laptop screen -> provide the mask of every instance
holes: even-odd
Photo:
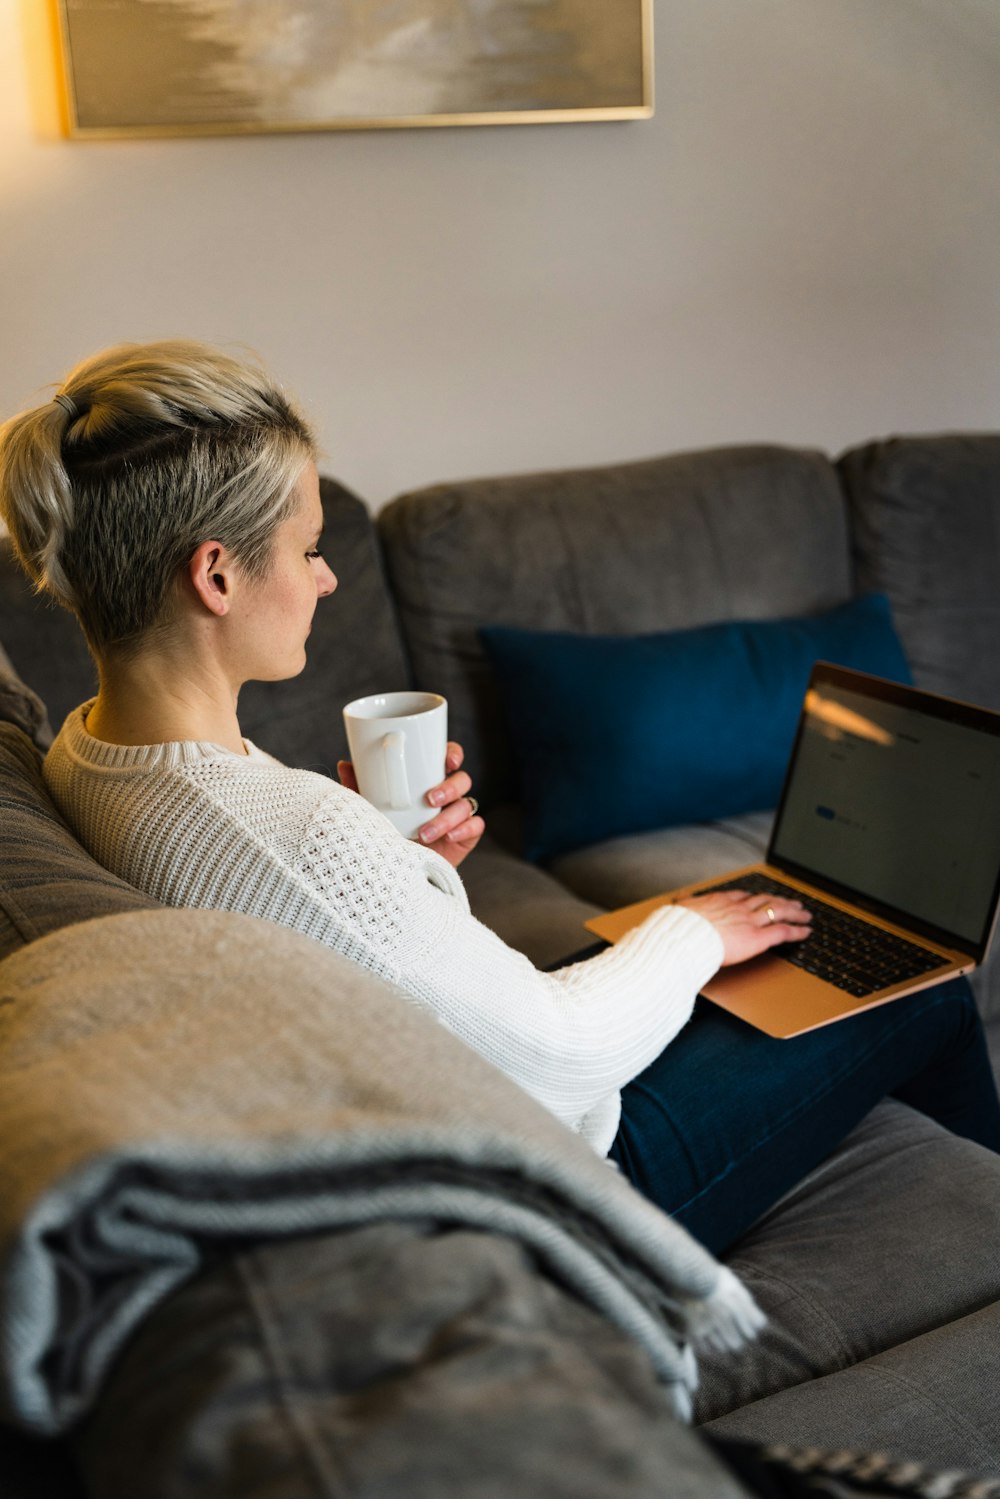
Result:
[[[846,898],[853,899],[940,942],[969,951],[983,950],[989,937],[1000,880],[1000,715],[835,668],[814,668],[769,852],[769,860]]]

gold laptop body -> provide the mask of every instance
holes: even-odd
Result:
[[[941,962],[918,979],[889,986],[859,999],[825,980],[810,974],[773,951],[742,964],[720,969],[702,989],[702,994],[724,1009],[773,1037],[789,1038],[972,970],[977,965],[969,955],[935,946],[904,929],[863,912],[763,863],[752,865],[721,877],[725,882],[758,872],[813,899],[817,899],[922,946]],[[655,909],[717,886],[719,878],[691,885],[607,913],[586,922],[587,929],[614,944]]]

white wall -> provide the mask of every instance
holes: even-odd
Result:
[[[882,432],[997,427],[1000,390],[1000,9],[995,0],[656,0],[658,111],[653,122],[83,144],[49,139],[39,122],[48,73],[37,19],[44,0],[0,0],[0,415],[20,409],[78,358],[111,341],[178,334],[253,345],[311,410],[328,453],[324,466],[376,505],[403,488],[452,476],[607,461],[720,442],[767,439],[839,448]]]

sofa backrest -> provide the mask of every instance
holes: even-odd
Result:
[[[240,696],[240,720],[246,736],[288,764],[335,773],[336,761],[347,752],[340,708],[354,697],[378,690],[391,690],[409,686],[409,672],[392,601],[387,591],[374,524],[364,503],[335,481],[322,478],[326,557],[340,581],[337,591],[319,604],[309,642],[307,667],[299,677],[284,682],[247,684]],[[5,543],[0,548],[0,642],[21,677],[42,697],[56,729],[69,711],[96,692],[96,673],[79,628],[68,612],[35,595]]]
[[[831,461],[818,451],[749,445],[684,453],[638,463],[437,485],[401,496],[380,513],[377,522],[418,686],[443,693],[450,702],[450,735],[463,741],[478,794],[487,806],[514,797],[516,783],[502,707],[477,632],[485,624],[617,635],[659,631],[736,618],[779,617],[823,611],[852,596],[850,553],[842,493]]]
[[[858,588],[885,592],[890,598],[895,622],[918,686],[1000,710],[1000,435],[967,433],[894,438],[851,449],[839,462],[848,496]]]
[[[45,704],[53,728],[57,729],[70,710],[97,691],[97,674],[82,634],[73,617],[46,597],[36,594],[15,559],[9,542],[5,537],[0,543],[0,646],[18,674],[38,695]]]

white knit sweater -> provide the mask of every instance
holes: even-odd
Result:
[[[204,741],[136,747],[113,746],[92,738],[85,726],[89,702],[68,716],[46,759],[45,777],[54,801],[83,844],[102,865],[165,904],[239,911],[293,927],[397,985],[434,1012],[446,1026],[606,1155],[616,1134],[620,1113],[619,1089],[652,1061],[688,1020],[697,992],[722,961],[722,941],[708,921],[685,909],[664,907],[610,951],[552,974],[544,974],[472,916],[461,878],[439,854],[405,838],[362,798],[317,773],[290,769],[248,743],[245,757]]]

